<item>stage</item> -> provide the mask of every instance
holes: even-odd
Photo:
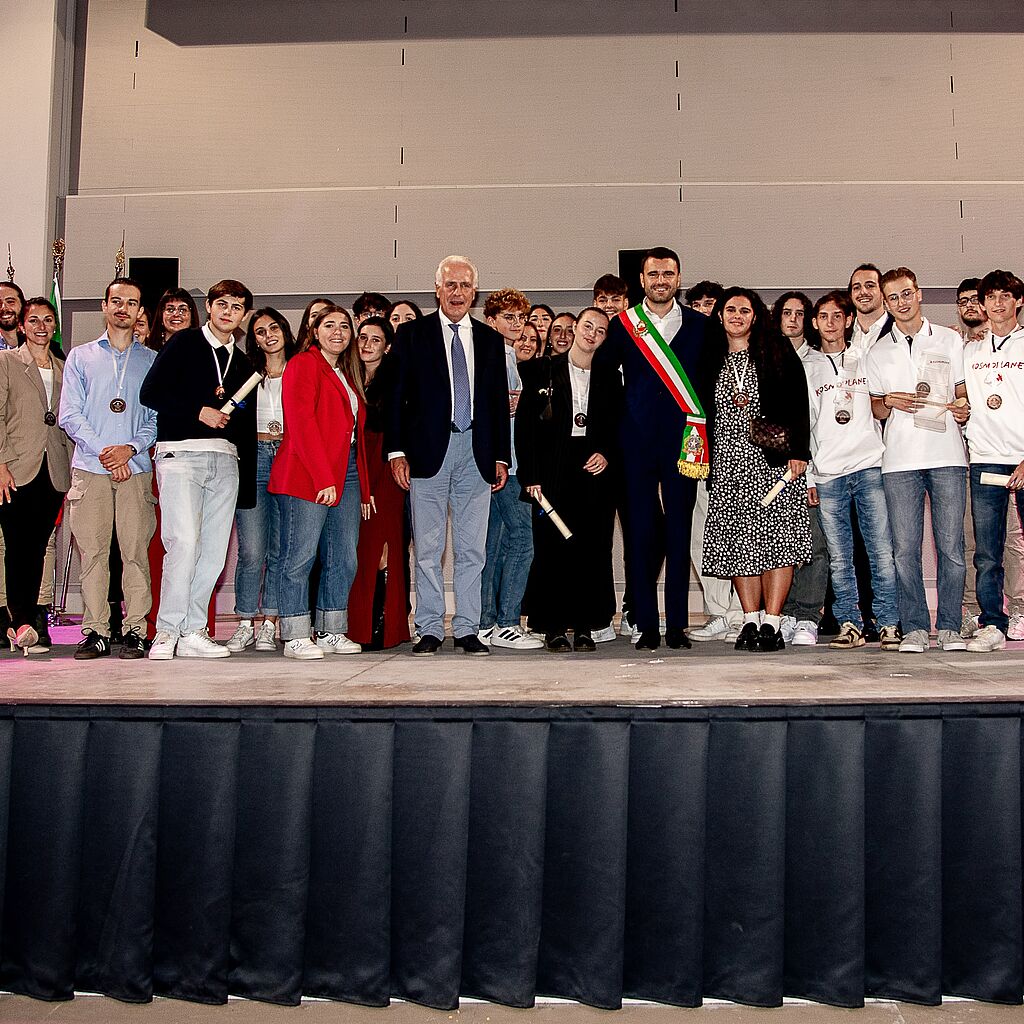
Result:
[[[48,656],[0,659],[0,865],[4,866],[0,988],[45,999],[68,999],[77,988],[139,1003],[159,994],[217,1004],[232,994],[289,1005],[314,995],[377,1007],[395,997],[447,1010],[469,995],[520,1008],[549,995],[615,1009],[625,997],[694,1007],[710,997],[772,1007],[788,995],[851,1008],[873,997],[936,1004],[944,994],[1014,1004],[1024,995],[1021,779],[1024,643],[995,654],[902,655],[803,647],[772,655],[741,654],[719,641],[642,657],[620,638],[589,655],[496,652],[488,659],[455,655],[450,642],[435,658],[411,658],[408,649],[304,663],[255,652],[219,661],[74,662],[70,644]]]

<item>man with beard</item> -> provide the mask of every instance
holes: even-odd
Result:
[[[707,478],[707,423],[699,396],[707,393],[701,369],[708,318],[676,301],[680,283],[680,260],[675,252],[662,246],[648,250],[641,263],[641,283],[645,292],[644,301],[613,319],[603,350],[611,364],[622,368],[626,396],[619,440],[629,456],[625,461],[627,573],[639,635],[637,650],[656,650],[660,644],[657,580],[660,566],[659,536],[663,537],[666,560],[665,588],[666,644],[673,649],[692,646],[684,631],[688,620],[691,522],[698,480]]]
[[[24,296],[20,287],[12,282],[2,282],[0,286],[0,350],[17,348],[22,340],[17,329],[22,308],[24,304]]]
[[[880,282],[881,274],[877,266],[871,263],[863,263],[856,268],[851,275],[848,289],[850,298],[856,310],[852,337],[850,343],[851,348],[862,353],[870,349],[881,335],[887,332],[892,325],[892,318],[884,309]]]
[[[956,302],[961,335],[965,343],[982,340],[986,335],[989,328],[987,315],[979,297],[978,290],[980,281],[976,278],[969,278],[961,282],[957,289]]]

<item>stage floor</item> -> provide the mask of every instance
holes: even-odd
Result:
[[[250,652],[215,661],[175,658],[172,662],[120,661],[116,656],[80,663],[72,658],[81,633],[76,625],[53,630],[56,643],[50,655],[0,654],[0,704],[298,705],[367,706],[420,705],[488,705],[735,706],[1017,701],[1024,699],[1024,642],[1008,643],[1006,650],[989,654],[946,653],[934,647],[924,655],[884,653],[874,646],[848,652],[829,650],[826,645],[791,648],[777,654],[738,653],[730,643],[717,641],[694,644],[693,650],[638,654],[624,637],[598,646],[594,654],[552,655],[543,650],[517,653],[495,649],[488,659],[455,654],[450,637],[436,657],[413,659],[409,643],[387,652],[331,657],[319,662],[296,662],[275,654]],[[234,622],[219,623],[218,639],[230,637]]]

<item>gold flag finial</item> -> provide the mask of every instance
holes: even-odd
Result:
[[[14,283],[15,279],[15,269],[12,262],[12,257],[11,244],[8,242],[8,259],[7,274],[9,283]]]
[[[126,263],[125,242],[125,234],[123,230],[121,244],[115,255],[115,278],[120,278],[124,276]]]
[[[59,277],[64,260],[66,248],[64,238],[59,238],[53,242],[52,251],[55,277]]]

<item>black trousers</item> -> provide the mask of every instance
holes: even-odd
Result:
[[[46,548],[65,495],[56,490],[51,483],[45,454],[40,469],[34,480],[21,486],[13,493],[11,502],[0,505],[0,528],[3,532],[5,545],[5,565],[8,609],[15,629],[35,621],[39,590],[42,577]]]

